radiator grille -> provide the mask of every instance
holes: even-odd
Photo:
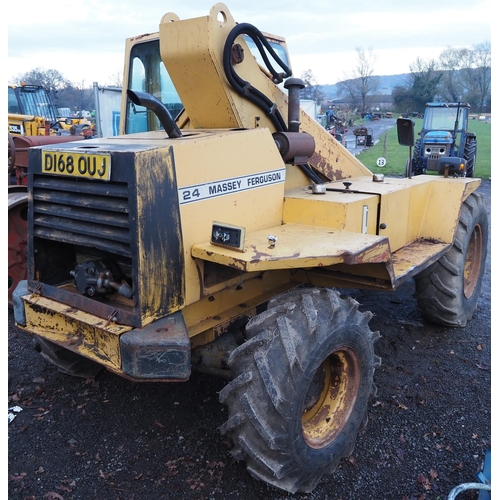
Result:
[[[83,179],[63,178],[33,175],[33,233],[36,237],[94,248],[127,257],[131,257],[130,228],[128,198],[128,187],[126,183],[104,183]]]

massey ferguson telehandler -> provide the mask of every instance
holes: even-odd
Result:
[[[338,289],[394,290],[407,280],[416,280],[416,304],[424,319],[451,327],[465,326],[475,311],[485,268],[489,218],[478,190],[480,179],[441,175],[389,178],[373,174],[299,107],[302,81],[292,77],[284,39],[264,34],[250,24],[236,23],[225,5],[218,2],[205,17],[182,20],[171,12],[162,17],[158,34],[128,39],[124,85],[127,91],[122,111],[126,135],[30,148],[28,228],[28,279],[20,282],[13,295],[16,325],[33,336],[41,354],[66,373],[87,376],[102,367],[133,382],[188,381],[193,370],[228,378],[219,400],[228,407],[228,418],[220,430],[234,441],[233,457],[244,462],[251,476],[288,492],[311,492],[325,473],[332,473],[341,458],[350,455],[375,390],[373,375],[380,361],[373,348],[379,334],[368,327],[372,313],[359,311],[357,301],[340,295]],[[400,143],[413,145],[413,122],[400,119]]]

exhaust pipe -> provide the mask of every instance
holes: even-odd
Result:
[[[134,104],[146,107],[148,109],[154,112],[170,138],[178,138],[182,137],[181,131],[175,122],[166,106],[158,99],[152,95],[144,92],[130,90],[127,90],[127,95]]]
[[[288,128],[289,132],[299,132],[300,122],[300,90],[305,87],[305,83],[301,79],[295,78],[290,78],[285,81],[284,87],[288,90],[289,94],[288,113]]]

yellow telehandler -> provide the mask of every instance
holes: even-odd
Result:
[[[57,110],[53,103],[50,93],[42,85],[28,85],[24,84],[18,85],[8,85],[8,133],[13,136],[81,135],[87,137],[95,136],[95,127],[90,121],[84,118],[64,118],[58,117]]]
[[[66,373],[91,377],[102,367],[133,382],[178,382],[188,380],[193,370],[228,378],[219,400],[228,407],[228,418],[220,430],[233,440],[232,456],[244,462],[251,476],[286,492],[312,492],[324,474],[332,473],[340,459],[351,452],[375,388],[372,376],[380,361],[373,346],[380,333],[370,330],[371,312],[361,312],[355,300],[340,294],[340,290],[357,288],[392,291],[407,280],[416,280],[416,305],[425,320],[454,327],[464,326],[474,315],[484,274],[488,235],[488,215],[478,190],[480,179],[440,174],[391,179],[372,172],[299,107],[302,81],[292,76],[285,40],[262,33],[253,25],[235,22],[226,5],[217,2],[206,16],[183,20],[173,13],[164,14],[157,33],[127,40],[121,136],[30,148],[28,227],[28,279],[20,282],[13,294],[16,326],[33,336],[41,354]],[[403,119],[398,122],[401,144],[412,145],[413,122]]]

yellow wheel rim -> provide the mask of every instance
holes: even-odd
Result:
[[[464,269],[464,294],[467,299],[470,298],[476,288],[481,269],[482,256],[483,250],[483,239],[482,228],[480,224],[476,224],[475,226],[467,249],[466,258]]]
[[[339,434],[348,422],[357,398],[360,382],[358,358],[351,349],[345,348],[333,352],[321,365],[312,379],[305,399],[302,417],[302,430],[304,439],[310,447],[320,449],[332,442]]]

